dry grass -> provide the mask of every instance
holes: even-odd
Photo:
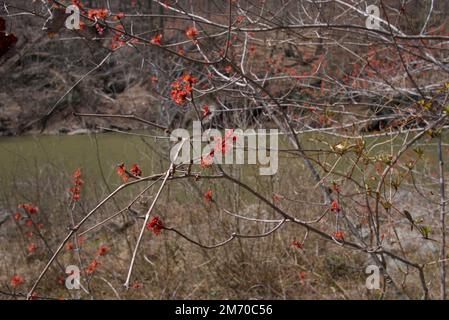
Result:
[[[165,230],[158,236],[146,231],[131,281],[139,283],[142,287],[126,290],[123,286],[134,246],[143,220],[134,220],[130,214],[115,219],[97,230],[87,234],[81,250],[82,270],[93,260],[99,247],[104,244],[110,251],[98,259],[102,264],[89,280],[83,274],[83,282],[91,294],[80,291],[69,291],[57,281],[65,273],[55,264],[38,287],[37,294],[44,297],[63,298],[130,299],[362,299],[379,297],[380,291],[368,291],[365,287],[365,268],[371,262],[366,254],[350,250],[310,234],[302,250],[292,246],[292,240],[302,240],[305,230],[296,225],[287,224],[270,236],[257,239],[238,239],[222,247],[209,250],[198,247],[175,234]],[[278,218],[272,211],[237,187],[225,181],[172,181],[162,195],[155,213],[163,218],[167,226],[174,227],[203,244],[216,244],[228,238],[233,231],[243,234],[260,234],[269,230],[272,225],[246,221],[230,216],[224,209],[250,217],[262,219]],[[35,217],[45,225],[42,234],[53,250],[68,231],[69,221],[67,186],[70,180],[67,173],[57,173],[49,166],[41,169],[33,178],[23,179],[9,193],[4,191],[2,205],[13,211],[15,206],[25,200],[38,204],[42,211]],[[16,273],[27,279],[22,291],[30,287],[50,257],[42,241],[35,236],[31,238],[26,237],[27,227],[10,219],[0,229],[0,280],[2,291],[8,291],[9,279]],[[295,216],[309,221],[321,213],[322,207],[309,205],[319,201],[316,190],[309,188],[290,188],[301,180],[304,186],[309,185],[309,179],[299,163],[296,168],[282,166],[277,178],[252,176],[247,170],[244,180],[268,197],[277,192],[287,197],[278,205]],[[101,182],[87,179],[81,204],[74,210],[75,220],[79,221],[108,192]],[[390,271],[399,284],[407,270],[410,274],[404,284],[404,289],[412,299],[420,297],[418,280],[414,270],[408,270],[403,266],[391,264]],[[127,204],[138,189],[134,189],[119,196],[100,211],[87,226],[92,226]],[[408,244],[407,251],[413,259],[421,257],[427,262],[434,251],[418,250],[423,244],[418,240]],[[73,251],[64,250],[58,259],[61,266],[80,265],[77,256]],[[144,211],[155,192],[154,188],[135,207],[140,213]],[[332,215],[327,215],[317,226],[331,233]],[[216,202],[208,204],[203,197],[203,191],[212,188]],[[408,206],[419,206],[418,201],[405,192],[403,198]],[[36,253],[29,253],[26,248],[31,241],[39,245]],[[402,298],[392,290],[388,290],[386,298]],[[432,267],[427,269],[430,282],[435,274]],[[246,169],[240,172],[238,167],[233,174],[244,174]],[[407,231],[409,225],[398,226]]]

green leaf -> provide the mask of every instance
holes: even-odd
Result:
[[[420,226],[420,230],[422,234],[425,239],[428,239],[431,232],[431,227],[427,226]]]

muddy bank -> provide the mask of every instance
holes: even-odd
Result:
[[[157,110],[159,109],[154,98],[140,86],[135,86],[118,95],[115,99],[104,96],[98,98],[98,103],[93,109],[89,105],[81,104],[63,104],[54,112],[49,116],[44,116],[52,105],[38,99],[29,99],[19,100],[15,99],[15,95],[9,95],[5,92],[0,92],[0,136],[14,136],[28,134],[81,134],[91,132],[101,132],[109,130],[116,130],[125,131],[141,129],[145,127],[141,123],[124,119],[115,119],[83,118],[75,116],[74,112],[86,113],[127,114],[133,114],[140,117],[157,122]]]

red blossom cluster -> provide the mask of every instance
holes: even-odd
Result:
[[[118,12],[114,18],[117,20],[122,20],[125,16],[126,15],[122,12],[119,12],[119,14]]]
[[[88,10],[88,18],[91,19],[95,20],[100,19],[106,19],[110,14],[110,13],[108,9],[92,9]]]
[[[162,45],[162,36],[163,38],[162,34],[158,34],[152,38],[151,41],[152,44],[159,45],[159,46]]]
[[[213,199],[213,192],[210,188],[205,194],[204,196],[206,200],[206,201],[211,202]]]
[[[202,168],[207,168],[211,166],[212,166],[214,157],[214,150],[212,150],[209,154],[205,156],[201,156],[201,160],[200,165]]]
[[[333,202],[331,204],[331,211],[335,213],[339,213],[341,211],[341,207],[337,200],[333,200]]]
[[[101,263],[96,259],[94,259],[85,270],[87,274],[93,274],[101,265]]]
[[[38,248],[36,244],[34,243],[30,243],[27,248],[28,252],[30,253],[34,253],[37,249]]]
[[[14,289],[20,286],[25,282],[24,278],[18,275],[14,275],[11,279],[11,285]]]
[[[134,164],[131,168],[129,173],[127,172],[124,162],[117,167],[117,173],[122,179],[125,183],[128,181],[130,176],[136,178],[142,176],[142,171],[138,165],[136,164]]]
[[[84,5],[81,0],[72,0],[71,3],[76,6],[80,9],[83,9],[84,7]]]
[[[274,195],[273,193],[272,199],[273,197],[273,202],[278,203],[285,198],[283,197],[285,196],[283,196],[279,194],[275,193]]]
[[[101,245],[98,250],[97,253],[99,256],[103,256],[107,254],[109,252],[109,248],[107,246],[103,245]]]
[[[335,182],[334,181],[332,187],[333,191],[335,191],[336,193],[340,193],[341,191],[341,187]]]
[[[96,24],[95,25],[96,30],[99,35],[103,35],[104,31],[105,31],[105,27],[98,23]]]
[[[343,231],[336,231],[334,235],[335,239],[342,241],[344,241],[344,239],[345,235]]]
[[[295,239],[292,243],[292,247],[293,246],[299,249],[303,249],[303,244],[296,240]]]
[[[125,34],[125,33],[124,29],[122,25],[119,25],[115,28],[119,30],[118,31],[114,31],[114,36],[112,37],[111,44],[111,49],[114,50],[123,46],[126,45]]]
[[[133,164],[132,169],[131,167],[130,171],[133,175],[138,177],[142,176],[142,171],[138,165],[137,164]]]
[[[31,204],[21,204],[17,207],[23,209],[28,213],[32,215],[33,214],[37,214],[39,211],[38,207]]]
[[[226,131],[225,136],[223,139],[220,137],[216,138],[217,142],[215,146],[215,151],[224,154],[230,150],[229,146],[233,144],[229,144],[229,140],[233,139],[232,140],[234,143],[237,139],[237,136],[233,135],[234,133],[234,129],[232,129]]]
[[[81,169],[79,168],[77,169],[76,169],[72,176],[73,180],[73,185],[69,190],[69,191],[72,195],[72,200],[75,201],[79,201],[81,193],[81,187],[84,183],[83,179],[82,181],[82,176]]]
[[[74,250],[75,246],[73,242],[68,242],[65,247],[67,251],[70,251]]]
[[[185,32],[186,35],[189,39],[194,40],[197,38],[198,34],[199,34],[197,29],[194,27],[188,27]]]
[[[68,251],[73,251],[75,248],[75,244],[73,242],[69,242],[65,245],[65,249]],[[83,236],[79,236],[77,239],[78,241],[78,245],[80,246],[85,242],[85,238]]]
[[[13,217],[14,217],[14,220],[19,221],[22,219],[22,215],[18,212],[16,212]]]
[[[110,16],[110,13],[108,9],[92,9],[88,10],[88,18],[94,20],[104,20]],[[99,23],[96,23],[95,26],[96,30],[99,35],[103,35],[104,31],[107,28]],[[114,42],[113,40],[113,44],[118,45]]]
[[[244,16],[240,15],[238,16],[237,16],[236,20],[236,24],[240,24],[247,18]]]
[[[193,84],[197,83],[198,79],[188,74],[186,74],[178,80],[173,83],[172,86],[171,94],[172,98],[178,105],[182,105],[186,102],[188,97],[191,95],[193,88]]]
[[[32,215],[36,215],[39,211],[38,207],[31,204],[21,204],[17,206],[19,207],[17,208],[22,209],[25,211],[27,217],[25,220],[24,218],[20,212],[16,212],[13,217],[15,221],[20,222],[20,221],[24,221],[24,225],[28,228],[34,227],[38,229],[41,229],[45,226],[41,223],[37,223],[33,220]],[[27,247],[28,252],[33,253],[38,249],[38,246],[34,243],[30,243]],[[25,232],[25,237],[29,238],[33,237],[34,233],[30,230],[29,230]]]
[[[232,140],[233,142],[237,141],[237,136],[233,135],[234,131],[234,129],[233,129],[226,131],[225,136],[223,139],[220,137],[216,137],[215,139],[216,143],[214,149],[209,152],[209,154],[201,156],[201,160],[200,164],[202,168],[206,168],[210,167],[213,163],[215,152],[224,154],[228,152],[232,143],[229,143],[229,140]]]
[[[205,105],[203,108],[203,116],[204,118],[210,116],[211,114],[211,112],[209,106]]]
[[[304,285],[304,284],[307,274],[305,271],[301,271],[299,274],[300,280],[302,285]]]
[[[123,182],[127,182],[129,178],[129,176],[126,171],[124,162],[117,167],[117,174],[122,178]]]
[[[156,216],[151,219],[151,221],[146,225],[147,229],[151,230],[155,235],[159,235],[160,234],[162,229],[164,229],[164,224],[160,217],[158,216]]]
[[[103,245],[101,245],[98,249],[97,251],[97,255],[93,260],[88,266],[85,270],[87,274],[92,274],[101,266],[101,262],[99,260],[100,257],[104,256],[109,252],[109,248],[107,246]]]
[[[85,30],[86,28],[86,24],[82,21],[81,20],[79,26],[80,30]]]

